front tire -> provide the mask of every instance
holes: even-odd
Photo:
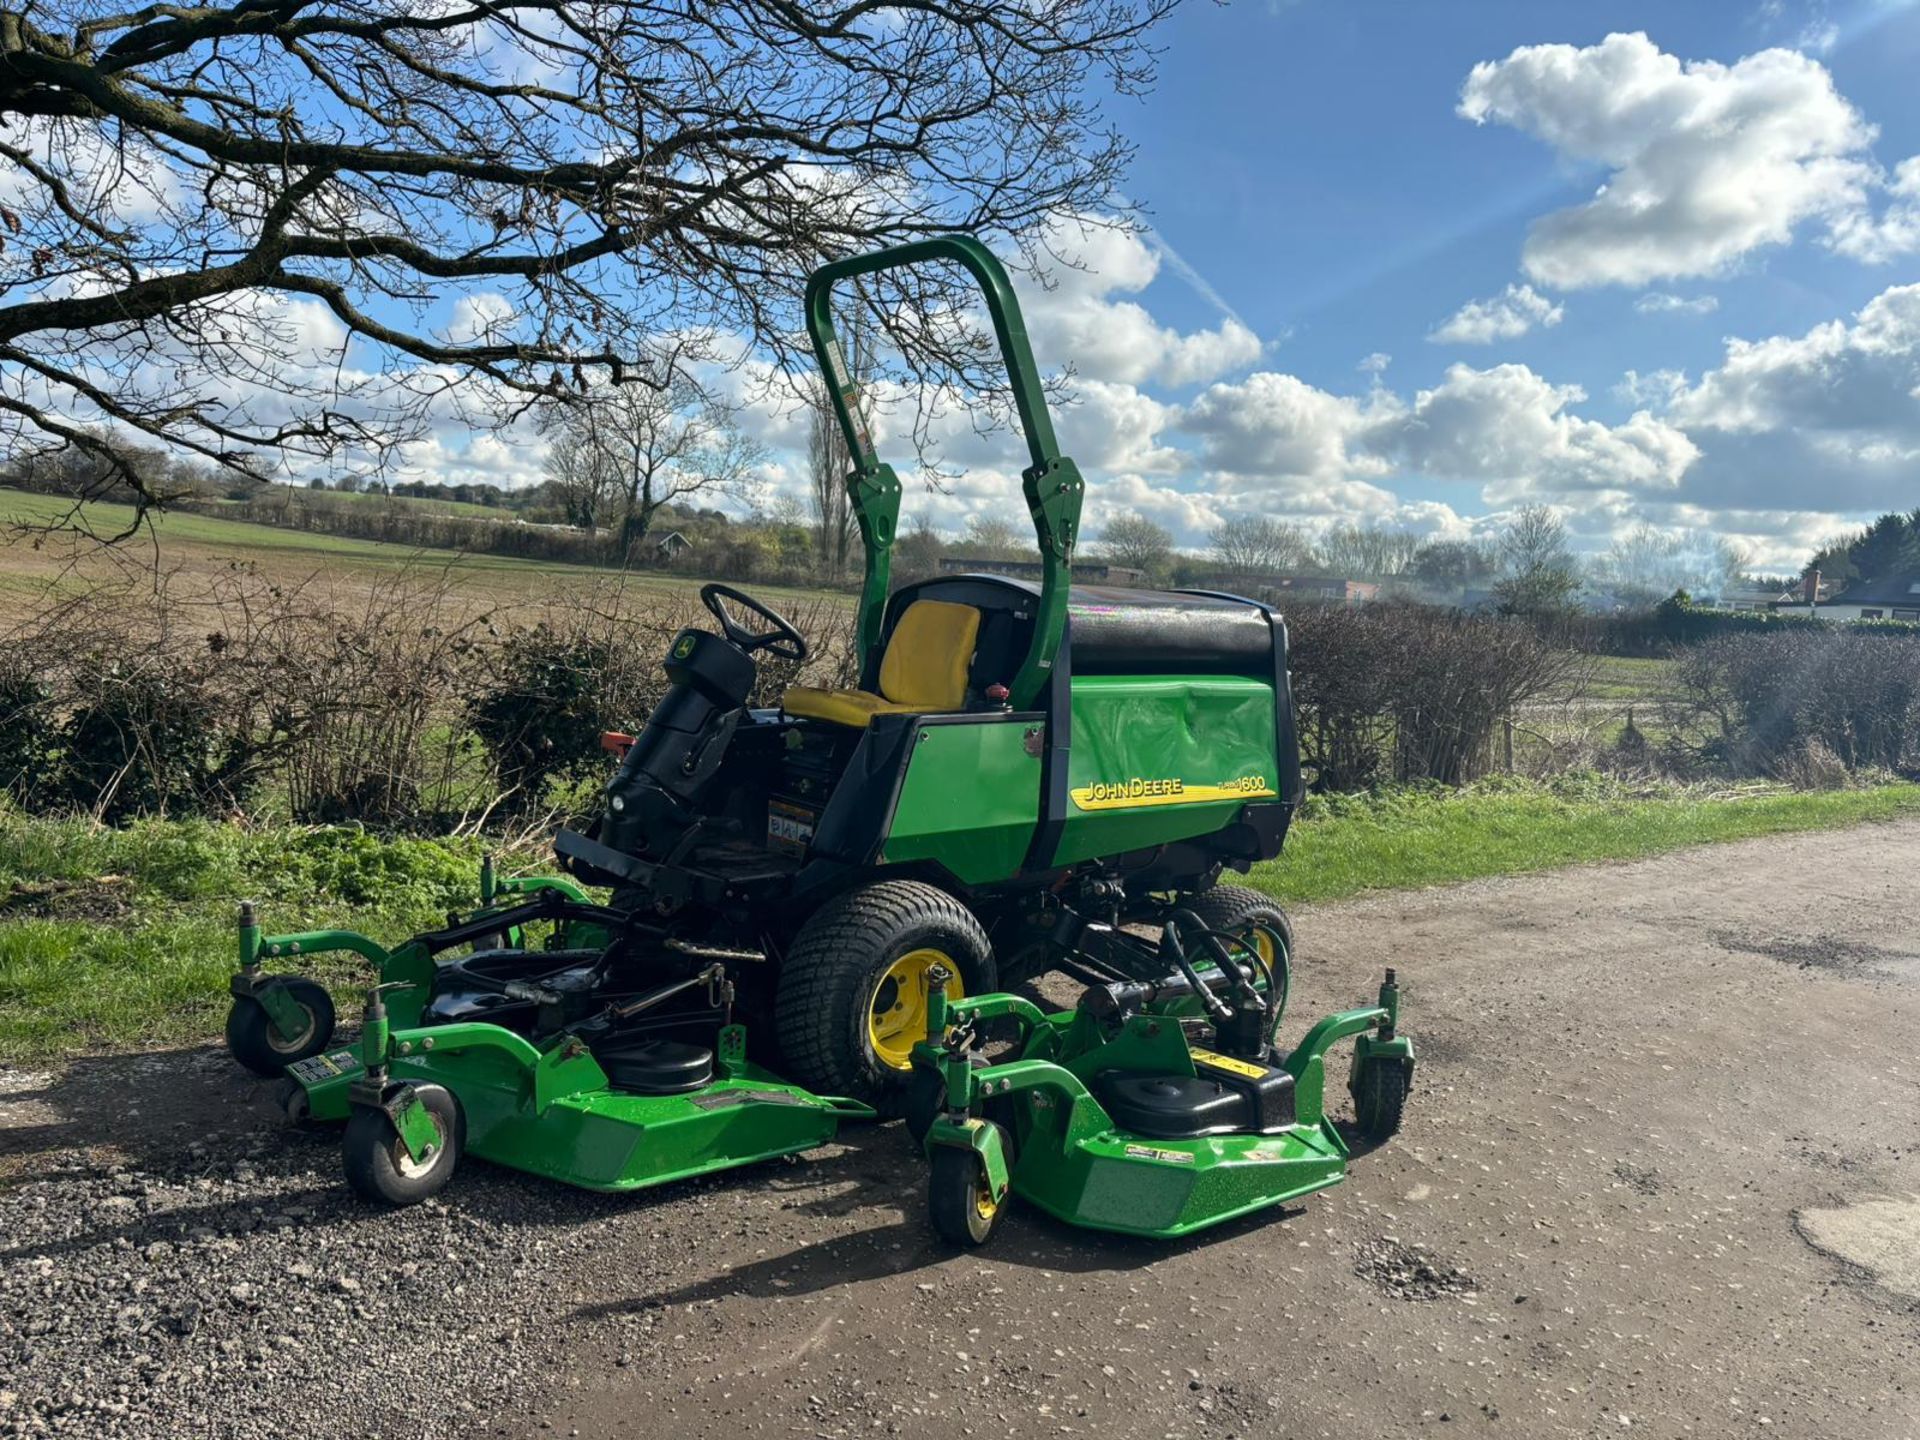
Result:
[[[293,1037],[281,1036],[261,1002],[249,996],[236,997],[226,1019],[225,1036],[229,1052],[238,1063],[262,1078],[278,1078],[288,1066],[323,1051],[331,1041],[336,1021],[334,1005],[324,986],[303,977],[273,976],[305,1014],[306,1026]]]
[[[906,1107],[912,1045],[925,1037],[928,970],[939,963],[954,975],[946,989],[950,1000],[994,989],[996,977],[989,941],[976,918],[948,893],[919,881],[886,881],[851,891],[824,904],[800,929],[781,966],[776,998],[775,1029],[786,1066],[794,1079],[817,1092],[862,1099],[887,1119],[901,1115]]]
[[[411,1156],[385,1111],[356,1105],[343,1137],[343,1168],[350,1187],[365,1200],[397,1207],[417,1204],[437,1193],[451,1180],[463,1147],[463,1122],[457,1099],[441,1085],[417,1084],[411,1088],[432,1117],[438,1138],[432,1148],[417,1161]]]
[[[1408,1065],[1399,1059],[1381,1059],[1362,1063],[1352,1088],[1357,1125],[1361,1134],[1369,1143],[1381,1144],[1400,1130],[1410,1089],[1410,1075]]]
[[[964,1248],[977,1248],[988,1242],[1006,1209],[1005,1204],[993,1201],[984,1164],[975,1150],[942,1144],[934,1149],[929,1181],[929,1216],[935,1232],[949,1244]]]

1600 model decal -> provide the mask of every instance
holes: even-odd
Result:
[[[1178,778],[1136,778],[1113,782],[1100,782],[1071,789],[1070,794],[1077,809],[1088,811],[1240,799],[1269,798],[1277,795],[1266,776],[1248,775],[1216,784],[1193,784]]]

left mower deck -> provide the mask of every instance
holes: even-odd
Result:
[[[464,1154],[595,1191],[629,1191],[811,1149],[833,1138],[841,1119],[874,1117],[868,1105],[791,1085],[748,1059],[746,1027],[732,1021],[733,987],[723,960],[686,954],[678,976],[625,963],[637,930],[626,913],[595,904],[569,882],[545,877],[495,883],[489,866],[482,872],[482,908],[390,950],[352,931],[263,936],[249,906],[243,908],[229,1041],[237,1058],[259,1073],[285,1073],[285,1108],[300,1123],[344,1122],[348,1181],[369,1198],[405,1205],[441,1189]],[[357,953],[377,968],[357,1043],[333,1046],[333,1004],[323,988],[306,978],[266,974],[266,962],[332,951]],[[536,928],[549,930],[542,947],[527,943]],[[436,961],[436,953],[463,947],[468,954]]]

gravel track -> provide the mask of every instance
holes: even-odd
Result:
[[[333,1139],[285,1131],[263,1087],[209,1049],[82,1061],[49,1071],[0,1070],[0,1435],[266,1437],[861,1436],[1307,1437],[1372,1435],[1913,1437],[1920,1434],[1920,1305],[1909,1260],[1920,1248],[1920,907],[1920,822],[1908,821],[1304,910],[1291,1034],[1311,1015],[1367,998],[1384,963],[1397,964],[1421,1066],[1404,1135],[1355,1163],[1349,1183],[1273,1215],[1170,1247],[1073,1231],[1016,1210],[988,1251],[956,1256],[936,1248],[924,1223],[923,1173],[895,1125],[859,1129],[811,1156],[626,1198],[598,1197],[471,1164],[436,1205],[371,1212],[344,1191]]]

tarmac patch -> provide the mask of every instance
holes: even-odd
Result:
[[[1881,1288],[1920,1301],[1920,1196],[1910,1195],[1902,1197],[1878,1196],[1833,1207],[1801,1211],[1795,1222],[1802,1236],[1813,1248],[1869,1274]]]
[[[1393,1298],[1410,1301],[1427,1301],[1453,1297],[1477,1296],[1479,1284],[1463,1270],[1440,1261],[1420,1245],[1408,1245],[1389,1235],[1361,1241],[1355,1247],[1354,1272]]]
[[[1838,973],[1870,973],[1886,975],[1920,972],[1920,956],[1829,935],[1795,937],[1781,936],[1761,937],[1720,930],[1712,935],[1714,942],[1726,950],[1760,956],[1799,969],[1815,969]]]

